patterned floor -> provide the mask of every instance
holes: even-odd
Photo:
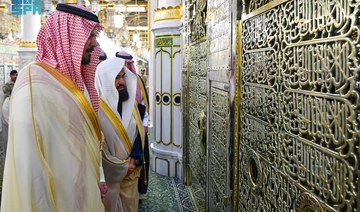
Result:
[[[168,177],[159,175],[150,169],[149,178],[149,185],[147,193],[145,197],[139,206],[139,212],[193,212],[206,211],[201,207],[197,206],[202,203],[198,201],[197,195],[197,191],[192,191],[191,187],[185,185],[177,178]],[[153,141],[153,128],[149,128],[149,142]],[[152,153],[150,150],[150,157],[152,157]]]
[[[150,172],[149,187],[148,192],[145,197],[140,204],[139,211],[144,212],[176,212],[174,211],[187,212],[198,211],[194,203],[195,202],[192,194],[189,188],[181,183],[179,179],[159,175],[151,171]]]

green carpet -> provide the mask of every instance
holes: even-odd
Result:
[[[139,212],[176,212],[178,211],[183,212],[204,211],[202,210],[198,210],[198,207],[196,207],[196,201],[190,187],[186,186],[177,178],[162,176],[152,171],[150,165],[149,178],[149,185],[147,193],[139,206]],[[154,140],[153,135],[154,135],[153,128],[149,128],[149,146],[150,148],[150,143]],[[150,149],[150,158],[152,158],[152,152]]]
[[[157,174],[150,170],[149,182],[149,186],[148,191],[145,197],[142,201],[139,207],[139,211],[144,212],[168,212],[179,211],[184,212],[197,211],[193,201],[191,193],[188,187],[182,184],[179,179],[163,176]]]

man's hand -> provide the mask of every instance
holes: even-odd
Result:
[[[128,160],[129,158],[129,164],[128,168],[127,175],[130,175],[133,171],[134,173],[135,167],[135,160],[133,158],[129,157]]]
[[[101,198],[104,198],[108,190],[107,186],[105,182],[100,182],[100,186]]]
[[[149,133],[148,132],[148,128],[149,127],[145,126],[144,127],[145,134]]]

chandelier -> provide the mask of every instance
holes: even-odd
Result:
[[[5,3],[4,5],[3,1],[0,5],[0,39],[4,39],[8,36],[9,32],[9,29],[7,27],[7,15],[8,17],[7,12],[7,7]]]
[[[140,13],[147,12],[146,8],[147,6],[143,4],[138,4],[136,0],[135,0],[134,4],[124,4],[121,2],[98,3],[97,8],[99,8],[98,16],[101,23],[104,27],[104,31],[107,37],[114,41],[117,44],[123,47],[141,48],[142,44],[141,38],[143,38],[144,33],[144,28],[148,29],[148,26],[140,26]],[[142,33],[139,32],[143,31]]]
[[[127,28],[126,13],[122,13],[118,11],[116,7],[113,3],[108,3],[104,8],[99,11],[98,16],[101,23],[104,27],[105,32],[108,38],[109,38],[116,42],[116,43],[120,43],[121,46],[126,46],[129,42],[129,34],[127,30]]]
[[[2,1],[0,4],[0,39],[3,40],[9,38],[9,37],[9,34],[13,35],[11,37],[13,38],[17,36],[18,33],[20,33],[20,17],[14,16],[12,16],[7,8],[7,4],[6,4]]]
[[[140,35],[138,29],[139,24],[140,26],[140,16],[139,12],[135,14],[137,15],[135,17],[136,21],[136,29],[134,34],[132,35],[133,39],[133,46],[137,48],[141,48],[142,44]]]

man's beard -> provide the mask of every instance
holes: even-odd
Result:
[[[124,101],[125,101],[129,99],[129,95],[126,88],[117,92],[119,92],[119,101],[123,102]]]
[[[82,65],[86,65],[90,63],[91,59],[90,61],[90,58],[86,58],[82,57],[81,63]]]
[[[84,54],[81,61],[82,66],[83,65],[86,65],[90,63],[91,59],[91,54],[89,58],[84,57]],[[88,49],[84,52],[87,53],[89,53],[90,51],[90,53],[94,51],[94,48],[93,47]]]

